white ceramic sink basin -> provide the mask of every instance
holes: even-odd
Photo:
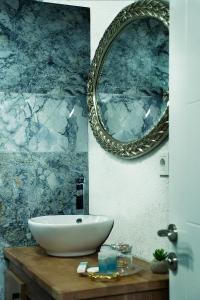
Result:
[[[57,215],[53,216],[46,216],[36,217],[28,220],[29,227],[33,236],[42,248],[44,248],[49,255],[58,256],[77,256],[88,255],[94,253],[99,246],[104,243],[111,231],[114,223],[113,219],[105,216],[83,215]]]

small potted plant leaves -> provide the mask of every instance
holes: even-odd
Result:
[[[151,263],[151,269],[153,273],[164,274],[164,273],[168,273],[168,264],[166,260],[168,253],[163,249],[156,249],[154,253],[153,252],[154,259]]]

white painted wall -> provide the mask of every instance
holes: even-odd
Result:
[[[154,153],[133,161],[122,161],[108,154],[101,149],[90,132],[89,139],[89,176],[90,183],[89,187],[90,197],[90,213],[97,214],[106,214],[112,216],[115,221],[115,226],[109,238],[108,242],[127,242],[133,245],[133,253],[138,256],[148,260],[152,260],[152,253],[155,248],[165,247],[169,246],[166,239],[158,238],[156,234],[158,229],[167,227],[168,222],[168,178],[159,178],[159,154],[168,149],[168,143]]]
[[[90,214],[104,214],[112,216],[115,221],[115,225],[109,238],[108,242],[127,242],[133,245],[133,253],[137,256],[150,260],[152,259],[152,253],[155,248],[165,247],[166,248],[168,244],[166,240],[157,237],[157,229],[164,228],[168,225],[168,178],[161,178],[159,175],[159,157],[162,152],[168,151],[168,143],[166,143],[154,151],[154,152],[139,159],[131,161],[125,161],[117,158],[105,152],[97,143],[90,129],[89,130],[89,177],[90,183],[89,187],[90,197]],[[116,0],[112,1],[102,0],[91,1],[81,0],[51,0],[50,2],[91,7],[91,56],[93,57],[99,41],[105,30],[120,10],[134,1]]]

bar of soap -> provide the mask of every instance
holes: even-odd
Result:
[[[78,264],[77,272],[78,274],[82,274],[86,273],[87,268],[88,264],[88,262],[80,262],[79,266]]]
[[[90,273],[98,273],[99,271],[99,267],[91,267],[87,269],[87,272]]]

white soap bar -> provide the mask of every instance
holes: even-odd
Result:
[[[88,262],[80,262],[80,264],[79,264],[77,269],[77,273],[81,274],[86,272],[87,268]]]
[[[98,273],[99,271],[99,267],[91,267],[87,269],[87,273]]]

